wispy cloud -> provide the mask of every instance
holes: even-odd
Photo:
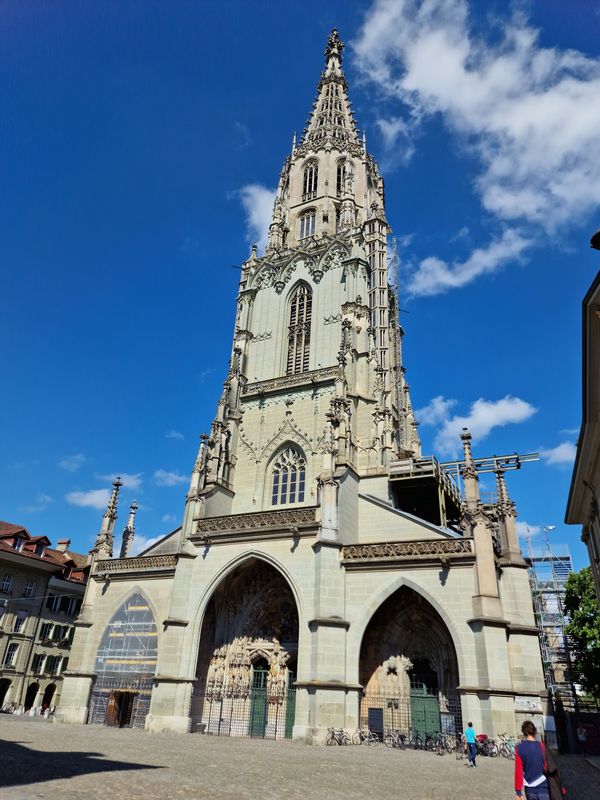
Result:
[[[537,409],[527,402],[519,398],[508,395],[498,401],[489,401],[481,398],[472,403],[467,414],[450,416],[450,410],[456,404],[456,400],[446,399],[442,396],[436,397],[425,407],[415,412],[416,418],[426,424],[440,427],[434,439],[434,449],[444,455],[457,455],[460,451],[460,434],[465,427],[469,429],[475,442],[481,442],[496,428],[525,421],[535,414]]]
[[[116,473],[105,475],[97,475],[96,477],[100,480],[107,481],[113,484],[117,477],[120,477],[123,487],[128,489],[135,490],[139,489],[142,484],[142,480],[143,472],[134,474],[122,473],[120,475]]]
[[[215,372],[215,368],[209,368],[204,370],[203,370],[198,373],[198,379],[200,384],[203,384],[209,376]]]
[[[170,430],[165,434],[165,438],[171,439],[182,440],[186,437],[180,432],[176,430]]]
[[[539,535],[542,531],[542,527],[539,525],[534,525],[524,521],[520,520],[516,522],[516,527],[517,533],[520,539],[526,542],[529,536],[534,537]]]
[[[84,491],[74,491],[67,494],[66,501],[72,505],[83,507],[90,507],[95,509],[102,510],[106,508],[110,495],[110,490],[106,488]]]
[[[58,462],[58,466],[62,469],[71,472],[75,472],[79,470],[88,459],[81,453],[80,453],[69,456],[65,456]]]
[[[131,555],[135,556],[144,551],[152,545],[158,542],[163,537],[159,536],[151,537],[146,537],[136,534],[133,541],[131,551]]]
[[[246,217],[246,239],[250,242],[256,242],[261,253],[265,250],[268,234],[268,229],[272,219],[272,214],[275,197],[275,189],[270,189],[260,184],[255,183],[245,185],[232,194],[239,199],[244,209]]]
[[[417,269],[408,280],[408,291],[412,296],[428,296],[443,293],[453,288],[460,288],[472,282],[475,278],[487,273],[495,272],[505,265],[519,259],[531,242],[514,230],[506,229],[500,238],[489,243],[485,247],[474,249],[466,260],[449,263],[436,257],[428,257],[421,261]]]
[[[235,145],[238,150],[242,150],[248,147],[252,143],[252,139],[249,127],[239,121],[235,121],[233,126]]]
[[[540,449],[540,454],[545,462],[550,465],[563,466],[570,465],[574,462],[576,455],[576,446],[573,442],[565,441],[554,447],[549,449]]]
[[[411,148],[406,143],[432,118],[438,115],[454,136],[458,149],[469,152],[477,168],[474,191],[499,232],[489,245],[479,247],[462,262],[450,265],[432,256],[418,266],[412,285],[413,294],[433,294],[462,286],[521,257],[527,247],[541,238],[587,216],[600,205],[600,103],[600,60],[577,51],[543,47],[538,32],[522,13],[516,12],[488,34],[481,28],[474,29],[479,15],[472,14],[467,0],[375,0],[353,45],[356,64],[364,79],[375,84],[385,102],[387,123],[377,122],[388,148]]]
[[[176,522],[177,520],[176,516],[173,514],[167,513],[162,516],[161,521],[164,523],[169,523]]]
[[[189,479],[188,476],[183,475],[175,471],[167,471],[163,469],[155,470],[154,477],[155,483],[159,486],[164,486],[171,487],[187,483]]]
[[[45,511],[50,504],[54,502],[52,497],[43,493],[38,493],[33,504],[23,506],[19,509],[25,513],[35,513]]]

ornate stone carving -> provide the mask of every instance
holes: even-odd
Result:
[[[96,562],[95,573],[140,570],[163,569],[168,569],[175,568],[177,563],[177,555],[158,555],[156,556],[138,557],[119,559],[103,559]]]
[[[438,560],[440,558],[473,555],[473,546],[472,539],[438,539],[403,542],[391,542],[379,544],[350,545],[342,548],[342,556],[345,561],[393,560],[407,560],[427,558]]]
[[[272,338],[272,331],[268,331],[258,334],[253,335],[253,341],[256,342],[261,342]]]
[[[263,527],[277,527],[286,528],[304,523],[314,523],[316,519],[316,506],[288,509],[226,516],[201,519],[197,521],[196,533],[252,529]]]
[[[335,323],[341,321],[343,315],[339,314],[333,314],[335,315],[325,316],[324,319],[324,324],[326,325]]]
[[[317,382],[324,382],[336,379],[337,372],[337,368],[332,367],[315,370],[258,382],[250,383],[243,387],[242,391],[243,395],[252,395],[284,390],[295,386]]]

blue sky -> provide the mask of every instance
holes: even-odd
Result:
[[[459,0],[381,3],[311,2],[296,3],[104,1],[0,3],[0,197],[1,345],[4,385],[0,431],[0,516],[55,539],[68,535],[79,550],[89,549],[99,525],[111,474],[127,475],[118,529],[126,522],[126,503],[138,499],[138,532],[146,541],[178,525],[199,434],[209,427],[225,374],[230,345],[239,264],[264,228],[265,208],[295,130],[301,132],[313,100],[327,34],[335,24],[347,44],[345,66],[357,120],[384,172],[388,216],[399,245],[406,364],[425,449],[451,458],[455,431],[466,421],[474,428],[476,454],[544,451],[543,459],[508,478],[522,521],[538,532],[545,524],[555,524],[554,541],[569,543],[578,567],[587,563],[578,529],[562,525],[580,414],[581,299],[600,266],[598,254],[588,248],[589,235],[600,226],[600,47],[598,2],[464,3]]]

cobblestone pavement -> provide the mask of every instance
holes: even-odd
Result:
[[[193,735],[151,735],[139,730],[120,730],[94,726],[65,726],[32,719],[0,715],[0,800],[79,800],[118,800],[148,800],[190,798],[282,800],[351,800],[358,798],[385,800],[430,800],[515,798],[512,788],[512,761],[480,758],[477,770],[468,769],[453,756],[440,757],[432,753],[390,750],[384,747],[342,747],[320,748],[291,743]],[[569,788],[569,800],[585,800],[600,797],[600,772],[580,758],[564,758],[562,766]]]

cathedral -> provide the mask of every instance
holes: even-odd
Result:
[[[404,730],[408,735],[460,732],[468,720],[490,735],[516,731],[525,714],[544,724],[545,688],[526,565],[516,536],[515,507],[508,494],[505,472],[520,466],[518,456],[479,458],[472,453],[470,432],[462,431],[463,458],[448,464],[423,455],[403,362],[397,282],[390,278],[384,181],[354,119],[342,65],[344,45],[334,29],[328,40],[316,97],[303,135],[294,143],[280,173],[265,253],[260,256],[255,245],[241,269],[231,356],[222,393],[209,432],[201,436],[180,526],[138,556],[130,557],[137,507],[131,508],[118,553],[114,541],[120,483],[117,479],[91,555],[91,574],[77,628],[56,722],[144,727],[148,730],[286,738],[318,744],[325,742],[328,729]],[[487,503],[479,495],[479,473],[495,473],[498,497]]]

